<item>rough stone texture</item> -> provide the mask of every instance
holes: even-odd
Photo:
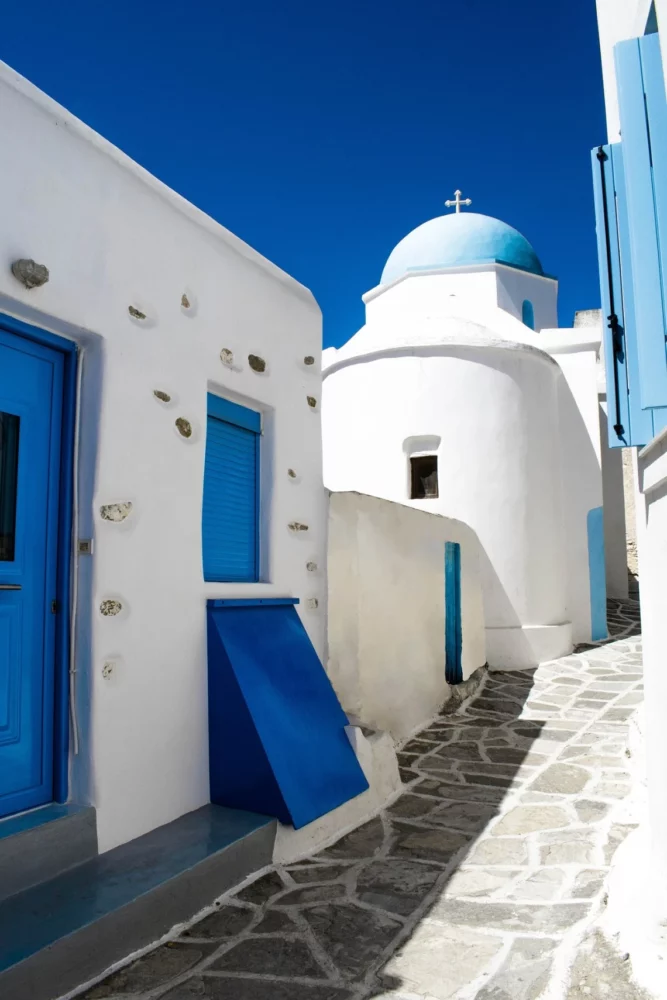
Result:
[[[527,672],[484,674],[476,692],[409,741],[400,751],[401,774],[411,787],[386,811],[308,861],[266,872],[222,898],[220,907],[181,933],[180,938],[128,965],[84,994],[90,1000],[388,1000],[536,1000],[548,986],[550,1000],[646,1000],[632,984],[629,967],[590,926],[603,899],[605,882],[615,850],[632,828],[616,815],[631,786],[624,751],[628,733],[628,717],[642,697],[637,605],[612,601],[609,618],[617,640],[583,646],[574,654]]]

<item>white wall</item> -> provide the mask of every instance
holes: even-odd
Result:
[[[459,542],[461,548],[462,663],[464,680],[486,661],[482,595],[479,571],[479,544],[473,531],[460,522],[359,493],[333,493],[330,500],[329,531],[329,675],[346,711],[364,723],[390,732],[395,739],[400,740],[433,717],[451,694],[445,679],[445,541]]]
[[[540,351],[490,340],[475,346],[448,343],[372,356],[345,363],[336,356],[335,365],[324,372],[323,403],[324,484],[333,491],[359,491],[458,519],[473,528],[481,542],[488,656],[491,667],[526,666],[538,658],[560,655],[571,648],[571,630],[566,615],[566,583],[558,426],[557,365]],[[438,453],[440,493],[439,499],[409,500],[409,452],[427,437],[426,449]]]
[[[541,277],[503,265],[487,264],[462,268],[451,268],[438,272],[420,273],[405,275],[388,286],[378,286],[363,296],[368,324],[395,322],[401,313],[433,317],[449,315],[453,307],[478,310],[500,308],[521,321],[523,300],[528,299],[534,304],[535,330],[557,325],[557,302],[558,284],[555,279]]]
[[[591,638],[591,602],[589,564],[588,512],[603,505],[599,411],[597,388],[597,359],[595,349],[564,353],[553,352],[563,376],[559,381],[559,437],[561,446],[563,506],[567,554],[567,578],[568,616],[572,622],[574,642],[588,642]]]
[[[303,599],[298,610],[320,655],[324,654],[326,498],[322,487],[319,403],[320,312],[310,293],[211,219],[177,196],[10,70],[0,66],[0,126],[4,148],[0,164],[0,310],[77,341],[84,348],[79,537],[95,537],[94,556],[80,559],[78,669],[81,752],[71,765],[74,796],[97,805],[100,849],[110,848],[208,802],[206,598],[230,596],[295,596]],[[264,411],[264,534],[269,553],[266,582],[254,585],[204,584],[201,557],[201,514],[207,388]],[[28,292],[10,274],[11,261],[28,256],[51,268],[49,284]],[[127,521],[117,525],[100,519],[100,505],[127,500],[135,505]],[[124,611],[112,619],[99,615],[101,600],[119,598]],[[250,351],[267,359],[267,373],[259,376],[247,366]],[[180,438],[173,421],[181,415],[192,421],[192,439]],[[220,363],[222,348],[234,352],[234,369]],[[306,522],[310,530],[296,535],[287,528],[292,521]],[[144,322],[130,318],[129,305],[147,314]],[[167,407],[153,396],[156,389],[173,397]],[[110,678],[102,677],[104,663],[114,664]],[[319,398],[316,410],[307,405],[307,394]],[[307,355],[315,357],[315,366],[303,365]],[[192,306],[180,306],[184,292]]]

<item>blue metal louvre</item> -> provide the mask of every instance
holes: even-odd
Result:
[[[627,203],[628,237],[632,267],[639,370],[639,392],[642,409],[667,405],[667,354],[665,346],[665,318],[663,296],[664,265],[661,261],[661,239],[667,253],[667,153],[666,146],[667,114],[658,35],[651,35],[619,43],[615,48],[616,69],[625,179],[624,191]]]
[[[209,413],[207,420],[207,431],[203,497],[202,534],[204,578],[208,581],[252,582],[259,580],[259,432],[222,419]],[[260,415],[235,404],[229,404],[246,413]]]

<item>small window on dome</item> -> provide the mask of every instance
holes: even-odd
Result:
[[[410,458],[411,474],[411,482],[410,499],[423,499],[438,498],[439,494],[438,487],[438,478],[437,455],[427,455]]]
[[[524,300],[522,306],[522,322],[532,330],[535,330],[534,310],[533,303],[529,300]]]

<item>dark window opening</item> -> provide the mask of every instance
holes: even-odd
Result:
[[[411,499],[420,499],[435,498],[439,497],[438,483],[437,455],[430,455],[410,458],[411,470]]]
[[[0,412],[0,561],[13,561],[15,557],[15,533],[17,502],[18,459],[20,418],[12,414]]]

